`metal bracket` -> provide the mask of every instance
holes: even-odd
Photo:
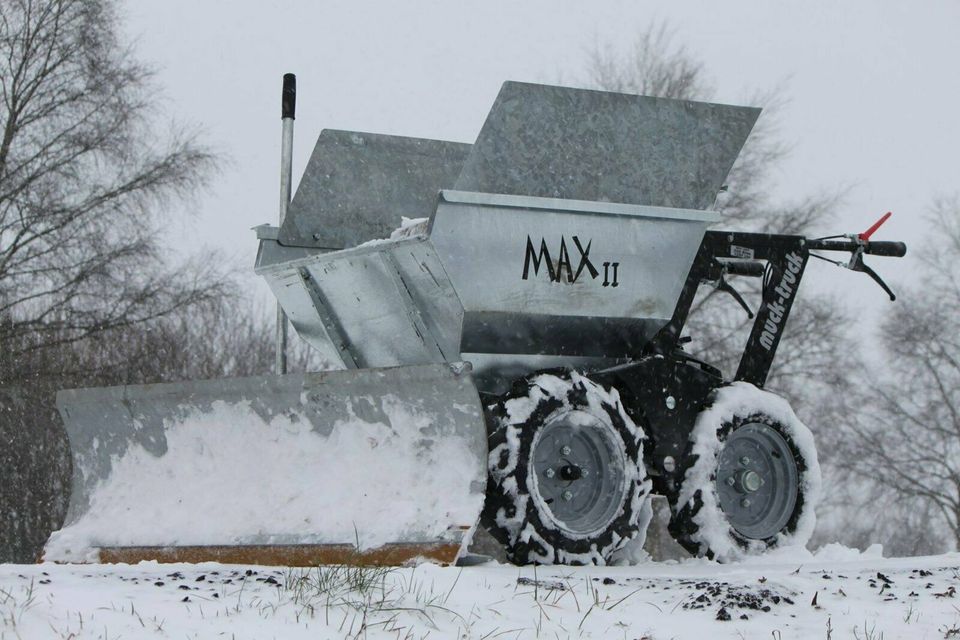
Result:
[[[346,366],[353,369],[361,368],[358,359],[349,341],[338,318],[334,314],[325,296],[307,269],[303,267],[297,270],[305,290],[306,290],[317,313],[335,348]]]
[[[410,292],[409,288],[403,278],[399,265],[393,255],[388,250],[379,254],[385,264],[386,270],[397,290],[404,309],[423,344],[433,359],[438,362],[444,362],[453,359],[447,357],[433,333],[427,326],[421,313]]]

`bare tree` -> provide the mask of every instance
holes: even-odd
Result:
[[[138,324],[222,295],[221,281],[198,270],[166,267],[158,240],[162,226],[162,205],[203,185],[214,165],[214,156],[181,129],[173,128],[162,136],[152,104],[157,98],[149,72],[117,38],[117,16],[112,0],[6,0],[0,4],[0,292],[0,339],[7,356],[78,340],[116,328]]]
[[[860,387],[852,434],[846,441],[841,467],[895,498],[904,513],[931,511],[935,522],[952,536],[952,546],[960,549],[960,284],[960,196],[936,201],[931,221],[938,234],[925,242],[921,284],[900,293],[902,302],[882,326],[880,339],[887,356],[884,365]],[[925,537],[925,530],[908,528],[907,540]]]
[[[99,384],[118,385],[263,375],[272,374],[275,361],[275,337],[271,309],[265,309],[260,313],[251,308],[248,301],[237,298],[225,298],[170,314],[144,327],[128,327],[105,333],[96,338],[77,343],[63,360],[75,363],[76,371],[62,365],[62,375],[76,377],[98,372]],[[329,364],[319,360],[319,354],[300,340],[289,348],[288,358],[290,371],[303,371],[329,368]]]
[[[154,106],[158,97],[150,72],[117,37],[117,18],[113,0],[3,0],[0,4],[0,458],[0,561],[32,561],[47,535],[63,518],[69,486],[69,446],[52,402],[56,388],[159,378],[161,365],[174,368],[156,349],[136,351],[133,347],[191,311],[226,309],[224,280],[201,264],[169,265],[160,242],[165,205],[204,184],[214,167],[214,156],[181,127],[162,128]]]
[[[639,34],[631,48],[624,52],[616,50],[608,45],[597,44],[588,52],[587,79],[591,84],[609,91],[688,100],[707,100],[713,95],[713,90],[706,80],[706,72],[703,64],[689,53],[685,46],[674,41],[674,31],[665,23],[655,23]]]

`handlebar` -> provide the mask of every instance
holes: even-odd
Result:
[[[809,240],[806,245],[808,249],[813,250],[839,251],[852,252],[862,246],[864,254],[891,257],[903,257],[907,251],[906,243],[895,241],[859,241],[849,240]]]
[[[726,280],[725,276],[767,277],[773,265],[779,265],[780,270],[786,268],[789,261],[797,258],[796,252],[802,252],[804,264],[807,257],[815,257],[841,267],[866,274],[878,284],[892,300],[896,299],[895,294],[876,272],[864,262],[864,255],[903,257],[907,251],[906,243],[896,241],[870,241],[869,237],[883,221],[890,217],[888,213],[866,232],[859,234],[839,235],[822,238],[809,239],[798,236],[782,236],[752,233],[735,233],[708,231],[700,250],[707,263],[696,262],[698,269],[695,274],[699,282],[710,283],[718,289],[732,295],[751,318],[755,316],[742,297]],[[838,251],[850,253],[849,259],[841,261],[820,255],[814,251]],[[734,256],[750,255],[751,259],[734,258]],[[764,280],[764,289],[769,289],[768,281]]]

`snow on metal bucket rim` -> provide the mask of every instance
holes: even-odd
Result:
[[[467,366],[444,364],[66,391],[58,394],[58,406],[68,431],[74,463],[73,489],[65,527],[50,536],[44,558],[56,561],[98,561],[103,549],[217,549],[236,547],[299,550],[307,546],[331,545],[363,552],[378,548],[418,545],[427,550],[442,544],[457,551],[482,509],[485,480],[486,434],[480,401]]]

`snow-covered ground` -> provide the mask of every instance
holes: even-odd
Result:
[[[864,554],[830,545],[816,554],[785,548],[769,556],[726,565],[699,560],[620,567],[515,567],[493,563],[461,568],[429,565],[400,569],[319,568],[293,569],[218,565],[0,565],[0,639],[81,638],[253,638],[258,639],[337,638],[624,638],[628,639],[711,638],[827,638],[831,639],[960,638],[960,554],[904,559],[883,559],[875,549]]]

